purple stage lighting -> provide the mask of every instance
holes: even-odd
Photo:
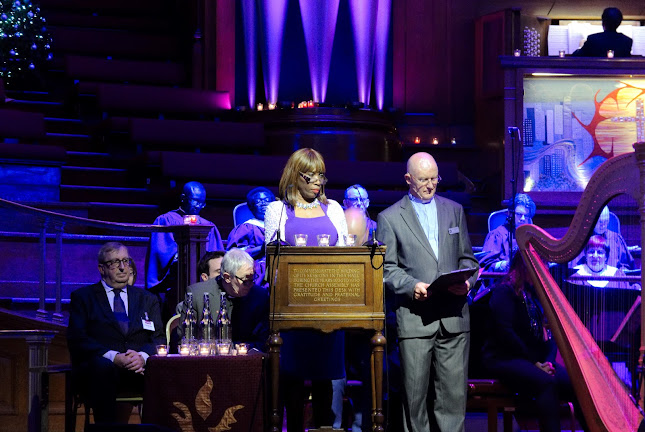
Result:
[[[261,27],[263,31],[262,38],[262,53],[263,69],[266,99],[268,103],[276,104],[278,99],[278,92],[280,73],[280,67],[282,47],[282,42],[286,17],[287,4],[287,0],[258,0],[261,23]]]
[[[392,0],[378,0],[378,8],[376,24],[374,63],[374,79],[376,103],[378,109],[382,111],[384,104],[385,81],[387,58],[387,54],[391,8]]]
[[[370,93],[374,56],[374,45],[375,31],[378,7],[379,0],[349,0],[350,11],[353,29],[355,50],[358,90],[358,100],[366,105],[369,104]]]
[[[310,75],[313,98],[314,102],[324,102],[327,88],[332,49],[340,0],[300,0],[301,15],[306,43],[309,63]]]
[[[244,34],[245,52],[247,76],[247,86],[249,107],[253,108],[255,106],[256,88],[256,44],[257,38],[256,29],[257,21],[256,17],[255,0],[242,0],[242,8],[244,27]]]

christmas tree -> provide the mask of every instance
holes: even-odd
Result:
[[[35,76],[40,76],[39,72],[44,68],[46,62],[52,58],[51,49],[51,37],[47,31],[45,21],[40,12],[40,8],[35,6],[30,0],[1,0],[0,5],[0,76],[9,88],[17,83],[27,81]]]

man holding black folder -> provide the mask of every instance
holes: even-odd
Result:
[[[441,179],[436,161],[428,153],[416,153],[408,160],[405,180],[409,187],[409,193],[398,202],[382,212],[378,218],[377,239],[387,245],[384,267],[384,283],[396,296],[396,311],[404,390],[403,404],[404,412],[404,428],[406,432],[425,432],[437,430],[447,432],[464,431],[469,343],[469,313],[466,294],[476,281],[478,264],[473,254],[462,205],[434,194]],[[461,269],[474,269],[472,275],[465,271],[461,278],[454,275],[439,279],[442,274],[449,273]],[[435,391],[430,391],[431,379]],[[450,281],[441,285],[442,280]],[[428,402],[429,393],[432,399]]]

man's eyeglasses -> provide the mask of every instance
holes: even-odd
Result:
[[[423,179],[419,179],[415,178],[412,174],[408,173],[412,179],[413,179],[421,185],[424,186],[430,183],[434,184],[432,185],[436,185],[441,181],[441,177],[442,176],[438,175],[435,177]]]
[[[255,281],[254,280],[252,276],[249,279],[248,277],[244,279],[236,275],[234,275],[237,280],[242,284],[246,285],[251,284]]]
[[[205,201],[199,201],[191,198],[189,201],[191,206],[196,208],[200,208],[200,209],[205,207],[206,203]]]
[[[123,259],[117,259],[100,263],[103,265],[108,268],[112,270],[120,267],[120,264],[123,264],[124,268],[129,268],[131,265],[131,258],[125,258]]]
[[[324,173],[307,173],[307,174],[300,172],[300,175],[307,184],[309,184],[313,182],[316,177],[322,186],[326,184],[328,180]]]

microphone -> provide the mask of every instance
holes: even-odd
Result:
[[[513,136],[514,132],[516,134],[519,141],[522,141],[520,133],[520,129],[517,127],[508,127],[508,131],[509,135]]]

